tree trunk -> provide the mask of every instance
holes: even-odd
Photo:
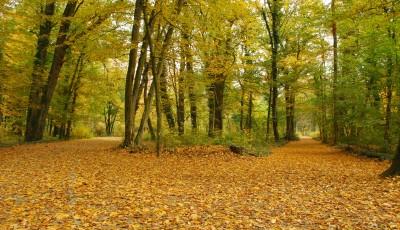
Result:
[[[167,71],[167,69],[165,65],[163,65],[163,69],[159,79],[160,81],[160,92],[162,107],[164,113],[166,117],[169,128],[172,130],[175,128],[175,120],[172,108],[171,101],[168,94]]]
[[[388,65],[388,75],[386,81],[386,102],[385,119],[384,134],[385,150],[386,152],[390,151],[391,136],[390,135],[391,122],[392,104],[392,77],[392,62],[391,58],[389,58]]]
[[[240,84],[241,88],[241,92],[240,109],[240,130],[243,131],[244,129],[244,105],[245,95],[245,91],[244,87],[241,82]]]
[[[400,175],[400,137],[399,137],[397,149],[396,154],[392,162],[390,167],[385,171],[382,174],[382,176],[387,177],[392,176],[396,176]]]
[[[192,130],[193,133],[197,132],[197,112],[196,93],[195,95],[193,84],[189,84],[189,85],[188,89],[189,93],[190,113]],[[188,75],[189,73],[190,78],[193,79],[193,73],[194,75],[193,66],[193,59],[191,53],[190,55],[189,47],[186,49],[188,49],[186,53],[187,57],[186,58],[186,70]],[[189,38],[188,39],[187,37],[186,42],[188,42]]]
[[[295,96],[293,90],[290,85],[286,84],[285,86],[285,90],[286,110],[286,139],[287,141],[291,141],[296,139],[295,134],[295,126],[294,115],[295,109],[294,111],[295,101]]]
[[[147,95],[144,99],[144,110],[142,116],[141,121],[134,141],[136,146],[141,144],[144,128],[149,119],[150,112],[152,100],[153,100],[155,88],[154,85],[155,85],[154,81],[153,81],[150,87],[149,92]],[[144,93],[148,93],[146,89]]]
[[[333,48],[333,89],[332,87],[333,93],[332,91],[333,97],[333,118],[332,142],[333,144],[337,144],[339,136],[338,112],[337,105],[337,95],[338,73],[338,45],[337,30],[337,26],[335,16],[335,0],[331,0],[331,8],[333,20],[332,23]]]
[[[251,91],[249,94],[248,108],[248,112],[246,124],[246,129],[250,131],[252,128],[252,120],[253,104],[253,94]]]
[[[385,149],[388,153],[390,150],[391,138],[390,134],[391,128],[392,106],[393,88],[393,81],[398,67],[397,64],[397,55],[396,51],[392,54],[393,51],[388,54],[387,69],[386,89],[387,91],[386,96],[386,100],[387,104],[386,107],[384,135],[385,145]],[[393,23],[395,21],[394,10],[394,6],[392,6],[391,13],[391,17],[390,26],[388,29],[388,34],[393,50],[395,50],[396,45],[396,32]],[[390,11],[386,10],[384,11],[387,13]]]
[[[268,98],[268,104],[267,119],[266,136],[266,141],[269,142],[270,136],[270,129],[271,111],[272,95],[272,86],[270,85],[269,93]]]
[[[29,98],[29,104],[27,112],[27,117],[25,135],[25,141],[33,141],[41,139],[41,135],[36,132],[39,131],[39,123],[37,122],[39,117],[42,105],[40,100],[45,80],[45,66],[47,58],[49,43],[50,45],[50,35],[52,28],[52,23],[51,18],[54,14],[55,10],[55,1],[47,0],[44,11],[42,12],[43,22],[41,22],[39,31],[36,51],[33,68],[32,75],[32,79]]]
[[[55,90],[61,69],[64,63],[64,58],[67,50],[70,46],[66,43],[67,39],[67,35],[71,24],[71,19],[75,14],[77,9],[78,1],[76,0],[69,0],[65,8],[63,15],[63,19],[61,23],[58,35],[56,42],[56,47],[54,52],[52,64],[50,70],[48,77],[46,86],[44,87],[40,97],[40,108],[33,108],[27,119],[27,124],[26,141],[30,141],[41,140],[43,137],[44,127],[52,97]],[[35,101],[36,99],[31,100]]]
[[[153,76],[153,80],[154,88],[156,96],[157,123],[157,127],[156,136],[157,137],[156,144],[157,156],[159,156],[161,152],[161,144],[162,140],[161,139],[162,127],[161,101],[160,78],[164,70],[165,59],[167,54],[171,39],[174,31],[174,26],[170,25],[165,36],[161,49],[159,53],[159,59],[157,63],[156,56],[154,44],[152,43],[152,39],[149,34],[146,36],[149,43],[151,64]],[[185,0],[178,0],[177,5],[175,9],[176,15],[180,14],[184,1]],[[146,25],[149,25],[149,22],[147,20]]]
[[[224,94],[225,82],[225,78],[226,77],[221,74],[219,74],[216,78],[214,82],[209,86],[209,100],[208,104],[209,108],[209,130],[208,134],[210,137],[214,137],[216,135],[220,136],[222,134],[223,128],[223,110]]]
[[[272,50],[271,63],[272,90],[271,106],[272,124],[275,142],[279,142],[278,119],[277,109],[278,89],[278,56],[280,41],[279,33],[280,17],[279,13],[280,11],[280,0],[272,0],[271,16],[271,20],[272,25],[270,33],[270,41]]]
[[[185,56],[184,51],[182,51],[181,56],[180,68],[180,72],[178,78],[178,96],[177,111],[177,115],[178,129],[179,135],[183,135],[184,133],[185,113],[185,102],[184,104],[185,98],[185,77],[184,79],[185,73]]]
[[[125,96],[125,132],[123,146],[126,147],[131,145],[133,136],[133,118],[134,110],[133,103],[133,91],[135,74],[138,49],[138,45],[140,30],[140,23],[142,15],[144,4],[144,0],[137,0],[135,5],[134,18],[131,35],[131,47],[129,55],[129,60],[128,69],[126,77]]]

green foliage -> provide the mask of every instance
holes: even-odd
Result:
[[[83,124],[79,124],[75,127],[74,128],[72,133],[72,137],[78,139],[85,139],[93,137],[93,133],[91,129],[85,125]]]

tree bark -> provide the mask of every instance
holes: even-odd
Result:
[[[399,137],[397,149],[396,154],[393,160],[392,161],[391,166],[381,174],[381,175],[385,177],[396,176],[400,175],[400,137]]]
[[[196,93],[195,95],[193,84],[189,84],[188,91],[189,96],[190,112],[192,131],[193,133],[197,132],[197,110]],[[186,52],[186,70],[191,79],[193,79],[194,70],[193,69],[193,60],[188,43],[189,42],[189,38],[186,34],[185,37],[187,49]]]
[[[262,12],[263,19],[269,36],[270,44],[272,52],[271,61],[271,105],[272,125],[274,136],[275,143],[279,141],[278,120],[277,108],[278,90],[278,56],[280,41],[279,31],[280,21],[280,0],[267,0],[266,3],[270,11],[271,18],[271,22],[269,22],[268,16],[264,8]]]
[[[170,25],[165,36],[161,49],[159,53],[159,59],[157,63],[156,56],[154,44],[152,42],[152,38],[148,34],[147,38],[149,43],[150,52],[150,56],[152,71],[153,75],[154,87],[156,98],[157,124],[157,128],[156,135],[157,139],[156,144],[157,156],[159,156],[161,152],[161,146],[162,120],[161,107],[160,78],[164,69],[166,54],[167,54],[171,39],[174,31],[174,26]],[[180,14],[184,1],[185,0],[178,0],[175,10],[176,15]],[[147,21],[146,23],[148,26],[149,24]]]
[[[150,87],[149,92],[145,98],[144,99],[144,111],[142,115],[141,122],[140,124],[134,141],[137,146],[141,144],[144,128],[149,119],[150,112],[152,100],[153,100],[155,88],[155,82],[153,81]]]
[[[50,43],[50,35],[52,28],[52,23],[51,18],[55,12],[55,1],[47,0],[44,11],[42,9],[42,17],[45,19],[41,22],[39,31],[37,45],[32,74],[32,79],[29,98],[29,104],[27,112],[27,117],[25,135],[25,140],[29,142],[41,139],[41,135],[36,131],[39,131],[39,124],[37,121],[39,117],[42,105],[40,99],[41,98],[45,80],[45,66],[48,52],[48,48]]]
[[[144,5],[144,0],[137,0],[135,5],[134,18],[131,35],[131,47],[129,55],[129,60],[128,69],[126,77],[125,96],[125,132],[123,144],[124,147],[130,146],[132,142],[133,134],[133,124],[134,104],[133,93],[135,74],[137,58],[138,48],[138,44],[140,32],[140,23],[143,11]]]
[[[244,106],[245,94],[245,90],[243,85],[244,84],[239,82],[241,88],[241,92],[240,107],[240,130],[243,131],[244,129]]]
[[[278,89],[278,80],[277,82],[278,74],[278,67],[277,65],[278,61],[279,43],[280,45],[279,30],[280,18],[279,13],[280,9],[279,0],[273,0],[272,9],[271,16],[272,14],[272,35],[273,39],[272,54],[272,69],[271,73],[272,77],[272,101],[271,103],[272,121],[275,142],[279,142],[278,119],[277,109]]]
[[[180,68],[180,72],[178,78],[178,94],[177,113],[177,117],[178,129],[179,135],[183,135],[184,134],[185,114],[185,102],[184,104],[185,98],[185,56],[184,51],[182,51],[181,56]],[[183,50],[183,45],[182,48]]]
[[[384,131],[385,149],[388,153],[390,151],[391,137],[390,133],[391,129],[392,109],[393,88],[393,84],[394,76],[396,72],[397,68],[397,53],[392,54],[393,51],[389,53],[387,63],[387,68],[386,91],[386,102],[387,102],[385,114],[385,126]],[[393,50],[395,50],[396,44],[396,32],[393,23],[395,17],[394,14],[394,7],[392,7],[391,12],[392,16],[390,17],[392,21],[390,21],[390,25],[388,29],[388,34]],[[386,13],[389,13],[389,10],[385,10]]]
[[[270,88],[268,98],[268,103],[267,120],[266,137],[266,141],[269,142],[270,136],[270,129],[271,111],[272,95],[272,85],[270,85]]]
[[[175,128],[175,120],[172,108],[171,101],[168,94],[167,69],[165,65],[164,64],[162,72],[160,76],[160,89],[161,103],[163,111],[166,117],[169,128],[172,130]]]
[[[248,105],[248,111],[246,125],[246,129],[250,131],[252,128],[252,123],[253,117],[252,119],[253,107],[253,94],[250,90],[249,94]]]
[[[333,89],[332,87],[333,93],[332,91],[333,99],[333,119],[332,142],[333,144],[337,144],[339,137],[339,127],[338,118],[339,120],[337,105],[337,95],[338,73],[338,45],[337,30],[337,26],[335,16],[336,15],[335,11],[336,9],[335,4],[335,0],[331,0],[331,8],[333,20],[332,23],[333,48]]]
[[[286,140],[289,141],[295,140],[295,127],[294,116],[295,96],[292,87],[287,84],[286,83],[285,90],[286,110]]]
[[[216,135],[220,136],[222,134],[223,128],[223,104],[224,98],[225,80],[225,76],[222,75],[224,74],[220,74],[215,77],[214,82],[210,84],[209,89],[208,101],[209,113],[209,129],[208,134],[210,137],[214,137]]]
[[[65,8],[63,13],[63,17],[56,42],[56,47],[54,52],[52,64],[48,76],[47,83],[40,94],[40,108],[33,108],[27,119],[27,124],[26,141],[34,141],[41,140],[43,137],[44,127],[52,97],[55,90],[61,69],[64,63],[64,58],[66,54],[67,49],[69,48],[69,44],[66,43],[67,39],[67,35],[71,24],[71,18],[75,15],[77,8],[78,4],[78,0],[69,0]],[[31,100],[35,101],[36,99]]]

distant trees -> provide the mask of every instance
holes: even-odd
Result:
[[[3,1],[0,5],[0,132],[9,130],[14,122],[25,126],[25,141],[35,141],[51,135],[66,139],[74,135],[74,127],[77,136],[88,136],[96,130],[97,135],[124,135],[123,147],[137,147],[147,139],[155,139],[160,153],[162,145],[175,141],[198,141],[208,138],[218,141],[238,135],[241,139],[279,142],[296,140],[298,135],[318,136],[324,143],[356,145],[394,154],[397,145],[399,98],[399,46],[398,39],[399,21],[396,16],[400,10],[398,1],[387,0],[376,2],[331,0],[328,5],[318,0],[291,1],[273,0],[251,2],[226,0],[216,1],[194,1],[188,0],[158,1],[138,0],[133,2],[100,0],[24,1]]]

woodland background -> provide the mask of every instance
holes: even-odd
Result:
[[[170,145],[213,143],[238,143],[251,146],[263,146],[267,143],[294,140],[300,135],[314,136],[325,143],[362,147],[367,152],[394,153],[399,135],[399,51],[398,36],[400,3],[394,0],[335,0],[331,1],[305,0],[240,1],[236,0],[203,1],[199,0],[151,1],[71,0],[67,1],[39,0],[21,1],[1,0],[0,5],[0,138],[2,144],[13,143],[19,138],[29,142],[45,139],[85,138],[95,136],[124,136],[123,146],[140,146],[143,140],[159,140],[160,145]]]

